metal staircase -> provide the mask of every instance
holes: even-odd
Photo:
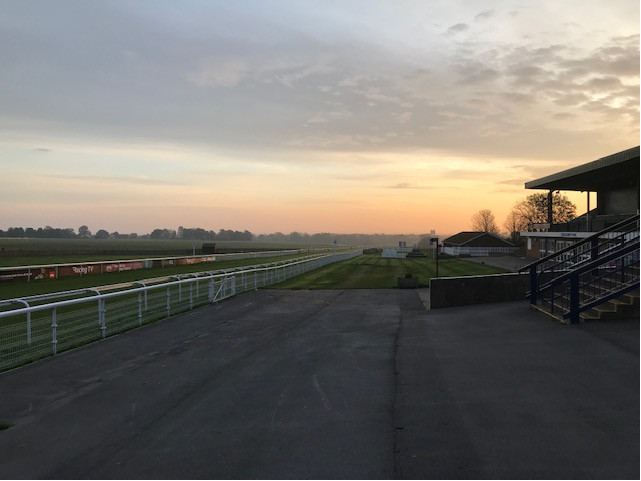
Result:
[[[564,322],[576,323],[588,320],[638,316],[639,310],[639,214],[627,219],[522,268],[519,272],[530,271],[530,290],[528,294],[532,306]]]

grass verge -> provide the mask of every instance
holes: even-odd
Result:
[[[434,259],[426,258],[386,259],[374,254],[368,254],[349,260],[333,264],[269,287],[277,289],[352,289],[397,288],[397,278],[404,277],[408,274],[419,278],[419,287],[428,287],[430,279],[436,276],[436,263]],[[449,277],[473,275],[483,275],[510,272],[504,269],[460,259],[440,259],[439,264],[439,277]]]
[[[158,277],[208,271],[275,262],[304,256],[306,254],[297,254],[295,255],[258,258],[251,258],[180,266],[166,267],[100,274],[87,275],[75,277],[65,277],[58,279],[50,279],[27,282],[7,282],[0,284],[0,299],[10,299],[42,294],[116,284]]]

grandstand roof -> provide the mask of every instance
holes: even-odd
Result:
[[[638,184],[639,174],[639,146],[631,148],[564,171],[553,174],[525,183],[525,189],[567,190],[572,191],[597,191],[605,187],[616,185]]]

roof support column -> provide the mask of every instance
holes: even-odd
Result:
[[[547,221],[551,228],[553,221],[553,217],[552,213],[553,211],[552,207],[553,197],[553,192],[551,189],[548,193],[547,212]]]
[[[588,189],[587,194],[587,214],[586,219],[587,225],[586,230],[587,232],[591,232],[591,222],[590,203],[590,192]]]

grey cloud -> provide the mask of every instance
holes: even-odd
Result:
[[[339,120],[346,119],[352,116],[352,113],[346,110],[334,110],[332,111],[318,112],[311,117],[307,121],[308,124],[325,124],[330,122],[334,122]]]
[[[547,81],[555,77],[555,73],[536,65],[529,63],[524,64],[520,64],[506,69],[506,74],[513,79],[513,84],[522,87],[526,85],[534,86],[539,84],[544,81]]]
[[[518,186],[522,188],[525,182],[524,179],[520,178],[518,179],[512,179],[501,181],[496,182],[497,184],[513,186]]]
[[[569,70],[577,69],[607,76],[629,76],[638,77],[640,68],[639,53],[639,35],[634,35],[627,37],[615,37],[611,39],[610,44],[600,48],[595,51],[590,55],[582,59],[570,59],[561,63],[561,66]]]
[[[460,76],[459,83],[470,85],[475,85],[492,81],[497,79],[500,75],[498,71],[492,68],[484,66],[478,63],[471,63],[467,65],[461,65],[456,68]]]
[[[566,112],[561,112],[557,113],[554,113],[552,117],[557,120],[561,120],[563,121],[576,119],[577,115],[572,113]]]
[[[490,18],[494,15],[494,11],[492,10],[485,10],[476,15],[474,18],[475,21],[481,21],[486,20]]]
[[[511,103],[522,104],[526,105],[527,104],[532,104],[536,102],[536,98],[530,94],[515,92],[504,92],[500,94],[501,97]]]
[[[608,76],[604,77],[593,77],[583,84],[586,87],[596,90],[602,90],[606,89],[608,90],[620,88],[622,84],[620,79],[612,76]]]
[[[249,66],[244,60],[240,58],[234,59],[227,59],[215,61],[211,60],[204,63],[194,71],[186,75],[188,80],[194,84],[201,87],[209,86],[210,87],[233,87],[239,84],[242,80],[246,78],[249,72]]]
[[[370,181],[370,180],[382,177],[382,175],[378,174],[343,174],[339,175],[332,175],[328,177],[331,179],[345,181],[355,182],[366,181]]]
[[[412,183],[406,182],[402,182],[393,185],[385,186],[385,188],[392,189],[416,189],[421,190],[432,189],[432,187],[419,186],[411,184]]]
[[[347,34],[338,39],[327,33],[323,41],[294,22],[288,12],[268,16],[269,4],[257,1],[251,13],[233,3],[203,2],[188,5],[191,10],[170,2],[149,10],[147,2],[62,2],[55,6],[34,2],[8,2],[0,32],[2,111],[0,122],[5,132],[33,131],[36,143],[39,133],[69,138],[105,138],[119,142],[167,142],[263,154],[271,150],[310,148],[333,150],[388,150],[435,149],[508,153],[525,156],[546,132],[526,132],[531,121],[522,106],[533,104],[550,110],[549,117],[586,103],[594,92],[605,96],[633,118],[638,111],[638,36],[618,38],[580,59],[565,45],[545,45],[539,48],[498,43],[460,42],[439,34],[439,48],[398,53],[394,47],[354,40]],[[598,136],[608,142],[608,132],[557,136],[553,140],[568,145]],[[446,30],[451,36],[469,30],[469,24],[459,23]],[[617,71],[633,72],[637,72],[616,86]],[[478,13],[476,21],[489,18],[490,10]],[[609,112],[602,106],[592,105],[593,112]]]
[[[459,33],[461,33],[468,30],[470,26],[464,23],[459,23],[452,26],[447,29],[447,35],[455,35]]]
[[[561,106],[575,106],[583,104],[590,100],[586,94],[582,93],[561,93],[553,102]]]
[[[167,180],[153,179],[145,177],[127,176],[75,176],[51,174],[44,177],[46,177],[59,179],[84,181],[102,183],[115,183],[119,184],[123,183],[137,185],[177,186],[187,185],[183,182],[178,182],[174,180],[169,181]]]
[[[508,46],[496,54],[477,53],[474,57],[459,49],[459,62],[456,68],[461,77],[460,83],[466,85],[493,85],[493,90],[485,93],[487,98],[515,103],[530,104],[539,103],[546,98],[552,106],[580,108],[587,113],[596,114],[613,120],[617,114],[622,118],[628,118],[633,125],[638,116],[638,80],[639,62],[638,35],[627,37],[614,37],[606,44],[579,58],[563,45],[555,45],[533,49],[523,46],[512,48]],[[497,81],[508,77],[511,91],[502,90]],[[551,112],[550,116],[558,120],[568,119],[564,112]],[[494,119],[491,124],[507,126],[510,113],[506,119]],[[502,64],[492,60],[492,55],[503,58]],[[636,85],[625,84],[621,76],[632,82]]]

